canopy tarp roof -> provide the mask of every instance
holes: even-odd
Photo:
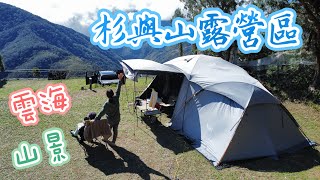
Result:
[[[126,60],[123,60],[121,64],[122,66],[127,68],[131,73],[136,75],[139,74],[156,74],[159,72],[169,72],[180,73],[179,71],[166,65],[150,60],[144,59],[130,59]]]
[[[203,55],[190,55],[176,58],[163,64],[154,61],[143,59],[139,59],[123,60],[121,64],[124,68],[124,72],[129,79],[136,80],[137,74],[156,74],[160,72],[164,72],[183,73],[188,80],[197,84],[204,89],[221,94],[231,99],[239,104],[243,107],[247,107],[249,104],[254,91],[257,88],[263,90],[269,95],[264,97],[262,102],[269,103],[280,103],[275,101],[275,98],[272,98],[273,96],[259,81],[252,77],[244,70],[240,67],[224,60],[222,58]]]

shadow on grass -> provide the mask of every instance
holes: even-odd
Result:
[[[4,88],[3,87],[7,82],[7,80],[5,79],[1,80],[0,81],[0,88]]]
[[[183,136],[180,135],[176,133],[168,127],[163,126],[158,120],[152,121],[148,118],[142,118],[143,122],[149,127],[151,131],[156,137],[156,141],[163,147],[168,149],[172,151],[176,154],[187,152],[194,149],[190,144],[191,142]]]
[[[111,151],[107,149],[105,145],[98,143],[94,143],[96,144],[95,148],[83,142],[79,142],[84,150],[86,154],[86,159],[90,165],[98,169],[108,176],[108,175],[122,173],[134,173],[139,175],[143,179],[150,179],[150,174],[154,174],[162,177],[166,179],[170,179],[170,178],[159,172],[149,167],[135,154],[129,151],[124,148],[116,146],[112,147],[112,148],[121,158],[116,158],[115,154]]]
[[[310,147],[297,151],[291,154],[284,154],[279,156],[279,159],[273,159],[269,157],[264,158],[260,158],[248,160],[236,161],[223,164],[215,168],[218,170],[230,167],[235,166],[246,168],[254,171],[271,172],[298,172],[310,169],[316,166],[320,166],[320,152],[315,149]],[[195,149],[189,144],[192,144],[188,140],[178,135],[168,128],[164,126],[158,121],[153,122],[146,118],[142,120],[150,127],[152,132],[156,137],[157,142],[163,147],[171,150],[175,152],[176,154],[186,152]]]
[[[285,154],[280,156],[278,160],[270,158],[255,159],[239,161],[230,163],[231,166],[236,166],[246,168],[254,171],[271,172],[298,172],[307,170],[320,165],[320,152],[315,149],[311,147],[310,147],[303,149],[292,154]]]

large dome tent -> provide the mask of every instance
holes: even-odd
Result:
[[[223,162],[269,156],[275,156],[288,151],[296,150],[310,145],[310,141],[303,133],[298,124],[293,117],[287,110],[260,82],[249,75],[246,71],[239,67],[220,58],[203,55],[190,55],[176,58],[163,64],[154,62],[150,63],[143,63],[150,60],[123,60],[122,65],[126,74],[130,74],[132,79],[139,74],[148,73],[158,75],[149,86],[156,89],[161,97],[167,94],[176,95],[176,101],[171,120],[171,128],[189,139],[193,142],[193,146],[216,166]],[[148,96],[147,90],[141,95]]]

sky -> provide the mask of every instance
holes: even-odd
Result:
[[[30,12],[43,18],[51,22],[69,27],[81,32],[82,30],[87,28],[97,17],[96,12],[100,9],[104,8],[109,10],[116,9],[122,10],[128,12],[129,17],[133,17],[133,13],[129,13],[146,8],[158,12],[160,15],[162,20],[169,20],[173,15],[174,11],[178,8],[183,8],[183,4],[178,0],[0,0],[0,2],[10,4]]]

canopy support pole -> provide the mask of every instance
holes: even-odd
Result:
[[[135,103],[136,99],[135,101],[136,97],[135,99],[136,95],[136,89],[135,80],[134,82],[134,86],[133,101],[134,105],[133,106],[133,111],[135,111]],[[138,128],[138,119],[137,112],[136,110],[136,115],[137,119],[136,120],[136,125]],[[136,128],[134,125],[134,137],[135,135]]]

